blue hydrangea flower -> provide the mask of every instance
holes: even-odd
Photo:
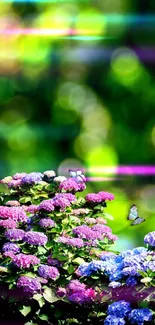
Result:
[[[132,250],[134,254],[137,254],[135,255],[147,252],[147,249],[144,247],[137,247]]]
[[[133,309],[128,316],[129,320],[130,320],[131,324],[143,325],[145,321],[150,322],[152,319],[153,314],[152,311],[147,308],[142,308],[140,309]]]
[[[126,323],[124,319],[122,318],[117,317],[110,315],[108,315],[104,321],[104,325],[124,325]]]
[[[112,288],[116,288],[121,286],[122,284],[120,282],[116,281],[111,281],[113,282],[110,282],[108,286]]]
[[[126,300],[122,300],[115,302],[108,306],[108,312],[107,310],[108,315],[112,315],[116,317],[122,318],[127,316],[131,310],[130,303],[125,301]]]
[[[153,247],[155,247],[155,231],[153,231],[149,233],[144,237],[144,243],[149,245]]]
[[[135,286],[137,284],[137,280],[136,277],[132,276],[129,276],[126,281],[126,285],[129,286]]]
[[[85,264],[81,264],[78,268],[78,274],[80,274],[82,276],[90,276],[92,274],[92,270],[90,270],[89,263],[83,263]]]

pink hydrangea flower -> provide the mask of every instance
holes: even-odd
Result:
[[[38,258],[34,255],[28,255],[20,253],[15,256],[14,255],[13,262],[17,267],[22,268],[31,268],[29,267],[35,265],[40,264],[40,259]]]
[[[38,211],[38,206],[33,204],[29,206],[25,206],[24,209],[25,211],[29,213],[34,214]]]
[[[84,182],[79,182],[78,184],[76,180],[72,178],[68,178],[68,179],[60,183],[59,188],[60,190],[64,190],[64,191],[76,193],[77,192],[85,190],[86,186]]]
[[[17,224],[16,221],[9,219],[5,219],[7,220],[0,220],[0,227],[5,227],[3,228],[10,229],[17,228]]]
[[[18,222],[26,222],[28,218],[23,208],[21,207],[12,207],[0,206],[0,217],[4,219],[11,219]]]

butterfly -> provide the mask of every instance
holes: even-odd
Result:
[[[127,219],[132,221],[131,225],[133,226],[136,225],[140,224],[145,221],[145,219],[140,217],[139,216],[138,209],[136,205],[134,205],[136,204],[132,205],[129,211],[129,215],[128,215]]]
[[[71,170],[70,168],[69,172],[70,176],[76,180],[78,182],[86,182],[86,178],[83,174],[83,171],[79,169],[75,170]]]

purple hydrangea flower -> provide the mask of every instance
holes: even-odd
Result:
[[[103,201],[101,196],[97,193],[90,193],[86,195],[86,201],[93,203],[101,203]]]
[[[56,292],[57,296],[61,297],[62,298],[66,296],[66,289],[62,287],[59,287]]]
[[[155,231],[153,231],[149,233],[144,237],[144,243],[149,245],[150,246],[155,247]]]
[[[76,292],[85,290],[86,286],[83,282],[82,284],[79,280],[71,280],[67,287],[68,292],[71,293],[75,292],[76,290]]]
[[[21,254],[19,254],[15,256],[14,255],[13,262],[17,267],[22,268],[30,268],[30,266],[36,265],[40,263],[40,259],[38,258],[34,255],[28,255],[20,253]]]
[[[20,252],[20,249],[17,244],[8,242],[4,244],[2,248],[2,251],[5,252],[11,251],[12,252],[15,254]]]
[[[17,224],[16,221],[9,219],[5,219],[7,220],[0,220],[0,227],[7,228],[5,229],[10,229],[17,228]]]
[[[17,240],[15,241],[21,240],[23,239],[25,235],[25,231],[21,229],[10,229],[6,231],[5,234],[6,238],[9,240]]]
[[[29,206],[25,206],[24,209],[26,212],[33,214],[37,212],[38,212],[38,206],[33,204]]]
[[[111,241],[116,242],[114,241],[118,240],[118,236],[109,232],[109,233],[106,234],[106,238],[107,238]]]
[[[112,231],[110,227],[100,224],[97,224],[91,228],[93,231],[97,231],[101,233],[101,234],[105,234],[113,232]]]
[[[71,302],[81,304],[88,303],[92,302],[95,299],[96,295],[95,290],[91,288],[87,289],[78,291],[80,290],[78,290],[68,295],[68,298]]]
[[[114,200],[114,195],[108,192],[104,192],[102,191],[98,193],[101,197],[103,201],[110,200],[108,201]]]
[[[39,204],[38,210],[42,210],[49,211],[49,212],[54,210],[54,203],[53,199],[49,199],[47,200],[43,200],[40,205]]]
[[[122,318],[116,317],[112,315],[108,315],[105,319],[104,321],[104,325],[124,325],[126,323],[124,319],[125,318]]]
[[[23,172],[21,173],[16,173],[15,176],[14,174],[12,178],[15,180],[17,180],[21,179],[27,175],[27,174]]]
[[[59,207],[60,209],[60,211],[64,211],[66,207],[70,206],[72,202],[73,202],[77,199],[76,198],[73,194],[69,193],[59,193],[61,194],[56,194],[54,198],[53,197],[54,205],[55,207]]]
[[[0,206],[0,217],[3,219],[11,219],[18,222],[26,222],[28,217],[27,216],[23,208],[21,207],[12,207]]]
[[[44,175],[38,172],[33,172],[31,173],[30,173],[26,175],[22,178],[22,184],[30,184],[37,183],[42,180],[43,176]]]
[[[131,310],[130,303],[125,301],[126,300],[122,300],[115,302],[108,306],[108,310],[107,311],[108,315],[112,315],[116,317],[122,318],[127,316]]]
[[[29,244],[32,245],[40,245],[38,246],[45,245],[47,243],[48,239],[48,238],[45,234],[41,232],[29,231],[30,232],[26,232],[23,240]]]
[[[68,178],[68,179],[60,183],[59,188],[60,190],[64,190],[68,192],[72,192],[74,193],[80,191],[78,192],[85,190],[86,186],[84,182],[81,182],[77,183],[75,179],[71,178]]]
[[[99,192],[97,193],[91,193],[86,195],[86,201],[93,203],[100,203],[107,200],[114,200],[114,195],[110,193],[106,192]]]
[[[7,183],[7,186],[10,188],[16,188],[22,185],[22,183],[21,179],[17,179],[19,180],[11,180],[11,181]]]
[[[52,219],[48,218],[43,218],[39,221],[39,225],[44,228],[50,228],[55,227],[55,223]]]
[[[28,293],[32,295],[40,291],[41,290],[41,286],[40,281],[36,278],[34,278],[26,276],[20,276],[17,282],[17,287],[19,288],[23,288],[23,291],[26,293]]]
[[[77,235],[78,237],[83,238],[89,240],[102,239],[102,233],[97,231],[93,231],[93,227],[91,228],[85,225],[80,225],[82,226],[78,226],[73,229],[73,233]]]
[[[14,252],[10,251],[7,251],[3,253],[4,258],[5,257],[8,257],[12,259],[16,256],[15,255]]]
[[[142,308],[140,309],[133,309],[128,316],[129,320],[130,320],[131,324],[143,325],[145,321],[150,322],[151,322],[153,315],[152,311],[147,308]]]
[[[65,244],[71,246],[79,248],[84,247],[84,243],[82,239],[78,238],[70,238],[62,236],[60,238],[59,236],[58,242],[60,242]]]
[[[39,269],[38,270],[38,274],[42,277],[46,279],[48,279],[57,280],[60,275],[60,274],[57,268],[55,267],[50,266],[46,265],[40,265]]]
[[[63,265],[62,264],[58,259],[56,259],[52,258],[52,255],[49,255],[47,259],[48,266],[49,265],[58,267]]]

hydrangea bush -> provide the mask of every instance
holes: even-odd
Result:
[[[84,191],[86,187],[85,177],[82,181],[72,177],[56,176],[55,171],[47,171],[43,173],[19,173],[2,179],[5,189],[0,198],[0,271],[1,299],[8,307],[11,315],[23,316],[25,325],[50,324],[54,325],[81,324],[93,324],[114,325],[135,324],[140,325],[154,323],[155,280],[155,230],[144,237],[144,247],[138,247],[121,253],[112,251],[111,246],[118,238],[107,224],[107,215],[105,211],[108,201],[114,200],[114,195],[108,192],[90,193],[85,196],[80,196],[80,192]]]

